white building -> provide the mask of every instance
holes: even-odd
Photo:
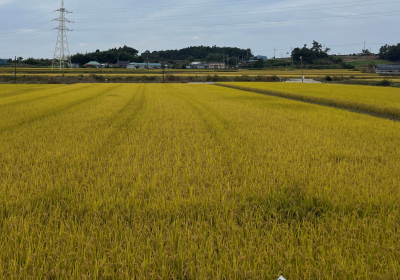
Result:
[[[127,65],[128,70],[129,69],[147,69],[147,66],[150,69],[161,69],[161,63],[131,63]]]

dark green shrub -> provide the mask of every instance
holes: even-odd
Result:
[[[383,80],[378,82],[377,85],[378,86],[391,86],[392,84],[392,82],[390,80],[386,79]]]
[[[349,64],[344,62],[340,62],[339,65],[342,67],[340,68],[347,69],[355,69],[355,66]]]
[[[271,81],[276,81],[274,82],[280,81],[280,78],[277,76],[275,75],[271,77],[270,78]]]
[[[165,76],[165,80],[170,82],[175,81],[175,76],[172,74],[168,74]]]

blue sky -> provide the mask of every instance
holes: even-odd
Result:
[[[354,0],[350,1],[340,0],[305,0],[301,1],[285,0],[251,0],[245,1],[233,0],[229,1],[225,0],[212,1],[208,0],[163,1],[155,0],[143,1],[65,0],[66,8],[74,13],[67,16],[76,23],[67,26],[75,31],[68,33],[69,46],[71,54],[89,52],[127,45],[136,48],[141,52],[158,50],[175,49],[200,45],[251,48],[256,55],[274,56],[274,48],[277,57],[285,56],[293,47],[301,47],[305,44],[310,45],[315,40],[332,49],[331,53],[342,54],[361,52],[365,41],[367,48],[377,53],[382,44],[399,44],[397,25],[400,12],[400,1],[386,0]],[[61,1],[43,0],[30,1],[24,0],[0,0],[0,58],[6,58],[15,56],[52,58],[57,34],[57,22],[51,21],[59,16],[53,11],[59,8]]]

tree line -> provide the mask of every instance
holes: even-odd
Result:
[[[383,46],[380,48],[379,57],[382,59],[392,61],[400,61],[400,42],[399,44],[390,46],[390,45],[387,44]]]
[[[195,61],[208,62],[219,62],[226,61],[230,58],[235,58],[247,60],[253,56],[251,49],[242,49],[234,47],[200,46],[193,46],[177,50],[153,51],[154,52],[147,51],[143,52],[141,56],[144,60],[152,62],[171,61],[169,60],[180,61],[187,61],[191,62]]]
[[[115,64],[119,61],[137,62],[141,63],[147,61],[156,63],[160,62],[164,62],[177,67],[183,67],[187,64],[194,61],[207,62],[226,62],[232,66],[236,65],[237,61],[248,60],[253,56],[251,49],[243,49],[234,47],[200,46],[193,46],[177,50],[153,51],[154,52],[146,51],[139,55],[139,51],[131,47],[126,46],[118,48],[114,48],[104,51],[97,50],[90,53],[78,53],[71,56],[71,61],[82,65],[92,61],[96,61],[102,63],[111,63]],[[323,48],[320,43],[313,41],[312,45],[309,49],[307,45],[293,49],[291,56],[295,65],[300,65],[302,56],[303,64],[311,66],[321,66],[338,65],[343,68],[351,68],[351,65],[345,64],[341,58],[333,55],[329,55],[330,48]],[[380,48],[379,57],[382,59],[392,61],[400,61],[400,44],[390,46],[386,44]],[[20,56],[18,62],[38,67],[51,66],[53,60],[49,59],[39,59],[29,58],[25,60]],[[260,60],[252,64],[251,68],[258,68],[282,66],[287,66],[287,62],[280,60],[270,60],[266,61]],[[370,54],[368,50],[363,50],[361,54],[366,55]],[[11,63],[14,61],[10,58],[7,63]]]
[[[71,63],[77,63],[82,65],[87,63],[91,61],[96,61],[100,63],[111,63],[115,64],[119,61],[143,62],[138,55],[139,51],[133,48],[126,46],[123,47],[110,49],[106,51],[95,50],[97,52],[87,53],[83,54],[79,53],[71,56]]]
[[[342,58],[330,55],[329,56],[330,48],[323,48],[322,44],[318,43],[317,41],[313,41],[312,45],[309,49],[306,43],[302,48],[298,47],[293,49],[291,53],[291,57],[295,65],[298,66],[302,63],[310,68],[315,67],[320,67],[324,68],[335,67],[345,68],[349,69],[354,68],[354,66],[344,63]],[[288,65],[287,61],[281,60],[269,60],[265,61],[261,60],[258,60],[251,65],[251,68],[277,67],[289,66]]]
[[[79,53],[71,56],[71,61],[74,63],[85,64],[91,61],[96,61],[100,63],[116,63],[119,61],[124,61],[137,62],[141,63],[146,61],[157,63],[164,61],[166,62],[171,61],[186,61],[191,62],[196,60],[209,62],[216,61],[220,62],[229,60],[228,58],[234,59],[238,58],[247,59],[251,57],[252,53],[250,49],[244,49],[228,47],[215,47],[217,46],[210,47],[206,46],[190,47],[177,50],[153,51],[154,52],[146,51],[139,55],[138,56],[139,51],[133,48],[126,46],[120,48],[115,48],[105,51],[96,50],[96,52],[83,54]]]

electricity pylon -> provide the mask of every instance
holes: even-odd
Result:
[[[60,9],[59,9],[54,12],[60,12],[59,18],[53,20],[59,22],[59,26],[54,29],[58,29],[58,35],[54,55],[52,66],[52,71],[54,68],[58,68],[61,70],[67,67],[72,70],[72,68],[68,43],[67,36],[67,32],[72,31],[66,27],[66,23],[74,23],[65,17],[65,15],[72,12],[65,9],[64,4],[64,0],[62,0]]]

